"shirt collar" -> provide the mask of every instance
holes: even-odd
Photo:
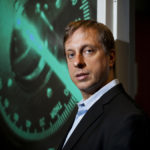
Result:
[[[100,99],[105,93],[118,84],[119,84],[119,80],[117,79],[115,79],[113,80],[100,89],[94,94],[87,99],[86,100],[82,100],[78,103],[77,104],[79,109],[79,107],[83,107],[84,106],[86,110],[89,110],[91,106],[95,103],[96,103],[96,101]]]

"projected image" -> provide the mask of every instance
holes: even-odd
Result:
[[[63,129],[69,121],[75,108],[75,104],[82,99],[81,94],[72,82],[69,76],[65,59],[62,42],[63,40],[64,27],[72,20],[91,19],[96,19],[96,0],[19,0],[6,0],[4,1],[0,0],[0,26],[1,30],[0,39],[1,43],[0,48],[0,129],[7,139],[8,135],[8,142],[18,149],[55,150],[58,145],[60,140],[63,135]]]

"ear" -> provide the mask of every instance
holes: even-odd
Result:
[[[109,66],[112,67],[114,66],[116,60],[116,56],[115,51],[114,49],[110,51],[109,56]]]

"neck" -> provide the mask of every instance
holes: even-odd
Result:
[[[85,92],[81,92],[83,97],[83,100],[85,100],[89,98],[89,97],[93,95],[94,94],[90,94]]]

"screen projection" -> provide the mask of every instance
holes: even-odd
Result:
[[[15,149],[42,150],[55,150],[57,147],[67,127],[70,122],[75,110],[75,104],[82,99],[81,94],[72,82],[68,74],[67,66],[65,61],[62,43],[65,26],[71,21],[85,19],[83,20],[92,19],[96,19],[96,11],[97,0],[0,0],[0,27],[1,31],[0,36],[0,110],[0,135],[1,141],[6,148],[8,144],[11,150]]]

